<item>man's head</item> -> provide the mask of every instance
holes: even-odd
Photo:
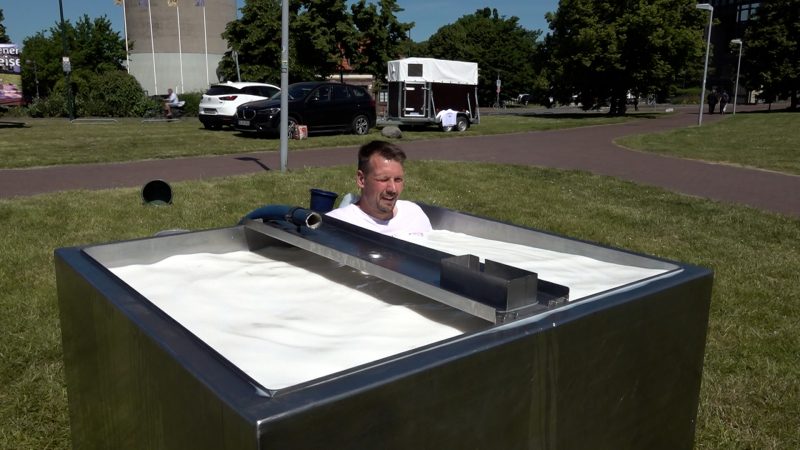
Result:
[[[173,89],[172,88],[168,88],[168,94],[172,94],[173,93]]]
[[[367,214],[377,219],[384,220],[391,219],[394,215],[395,204],[404,188],[404,163],[406,156],[402,149],[388,142],[375,140],[362,146],[358,155],[357,183],[361,191],[361,197],[358,202],[358,206]]]

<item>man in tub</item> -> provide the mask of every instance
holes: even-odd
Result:
[[[433,230],[428,218],[419,206],[412,202],[398,199],[404,188],[404,163],[407,156],[401,148],[389,142],[376,140],[361,146],[358,155],[358,168],[356,174],[356,182],[361,192],[360,197],[354,202],[330,211],[326,215],[384,234],[399,237],[406,235],[421,235]]]

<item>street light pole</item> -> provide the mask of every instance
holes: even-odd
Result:
[[[62,34],[63,56],[62,63],[65,74],[66,87],[67,91],[67,103],[70,121],[74,119],[74,109],[70,79],[71,68],[68,55],[68,48],[65,24],[64,20],[62,0],[59,0],[60,20]]]
[[[697,9],[705,10],[709,11],[709,19],[707,35],[707,45],[705,59],[704,71],[701,94],[701,99],[699,111],[698,126],[702,125],[703,112],[704,108],[705,100],[706,83],[707,79],[708,66],[710,47],[711,33],[713,18],[713,6],[707,3],[696,4]]]
[[[288,103],[289,57],[289,0],[282,0],[281,5],[282,10],[281,19],[281,76],[280,81],[281,85],[280,106],[281,110],[280,119],[280,169],[283,174],[287,171],[288,161],[288,135],[289,131],[288,124],[289,107]]]
[[[737,72],[735,86],[734,95],[733,112],[733,116],[735,116],[738,93],[739,77],[740,73],[741,59],[743,43],[742,39],[732,39],[731,44],[739,45],[739,51],[737,67]]]

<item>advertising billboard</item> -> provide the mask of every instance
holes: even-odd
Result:
[[[21,67],[19,55],[19,49],[17,45],[13,44],[0,44],[0,106],[21,106],[24,102],[21,86]]]

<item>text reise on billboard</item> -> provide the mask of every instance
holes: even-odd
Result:
[[[0,44],[0,73],[14,73],[19,74],[21,70],[19,55],[19,50],[16,44]]]
[[[19,106],[24,104],[24,101],[21,88],[21,67],[19,55],[19,47],[15,44],[0,44],[0,106]]]

